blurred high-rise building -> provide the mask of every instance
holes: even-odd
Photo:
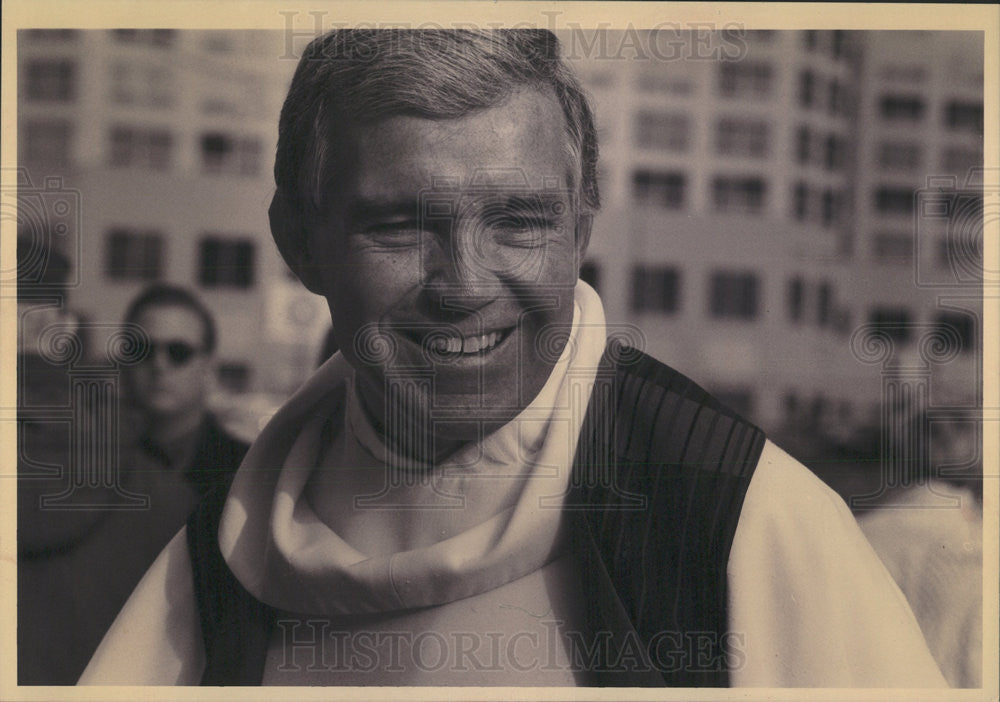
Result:
[[[595,102],[600,136],[602,202],[583,275],[597,284],[611,322],[639,327],[651,352],[688,373],[773,432],[820,431],[841,439],[860,427],[879,426],[885,364],[863,362],[852,349],[852,334],[865,323],[889,336],[894,347],[890,364],[920,363],[921,334],[946,326],[962,347],[956,357],[927,370],[974,399],[978,368],[977,347],[982,199],[975,210],[975,184],[966,180],[982,162],[982,34],[945,32],[737,31],[712,33],[567,33],[564,39]],[[930,176],[941,176],[972,197],[957,235],[955,212],[932,223],[916,209]]]
[[[600,139],[602,200],[583,274],[602,294],[610,324],[640,328],[647,350],[694,377],[773,432],[807,425],[832,434],[879,422],[881,365],[859,361],[850,344],[853,332],[866,322],[886,331],[901,359],[919,352],[922,329],[948,328],[962,349],[939,373],[974,390],[978,369],[981,192],[967,176],[982,163],[982,34],[949,32],[757,31],[564,33],[564,49],[594,101]],[[234,390],[288,391],[311,365],[328,318],[322,302],[293,281],[270,241],[267,219],[278,112],[295,63],[278,32],[135,30],[96,31],[36,30],[19,33],[19,161],[38,188],[53,174],[81,193],[78,261],[81,285],[71,292],[74,304],[94,320],[117,321],[129,299],[146,283],[161,279],[190,285],[204,296],[220,321],[220,380]],[[918,216],[921,199],[949,189],[949,216]]]
[[[32,30],[19,32],[19,163],[35,189],[55,186],[54,177],[61,178],[61,186],[79,190],[80,221],[79,246],[67,241],[81,284],[69,292],[74,305],[94,322],[111,323],[119,320],[129,300],[150,282],[164,280],[193,287],[215,313],[219,328],[219,381],[232,390],[289,391],[315,361],[315,351],[327,314],[321,300],[303,290],[287,270],[270,241],[267,211],[273,188],[271,172],[280,107],[296,60],[284,57],[283,37],[275,31],[192,31],[123,29],[108,31]],[[99,353],[101,333],[93,340]]]

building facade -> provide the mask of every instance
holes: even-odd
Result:
[[[303,290],[284,265],[270,240],[267,211],[273,188],[272,168],[278,114],[295,61],[282,58],[282,38],[273,32],[235,31],[116,30],[108,31],[36,30],[19,33],[19,165],[36,188],[60,178],[62,186],[79,192],[79,237],[64,243],[78,269],[79,285],[69,292],[70,304],[92,322],[103,324],[120,320],[130,299],[152,281],[167,281],[194,288],[215,313],[219,329],[219,384],[237,392],[253,390],[287,393],[315,362],[315,347],[329,317],[321,300]],[[92,345],[100,350],[104,328],[99,327]]]
[[[982,163],[982,34],[937,32],[756,31],[627,33],[565,32],[563,48],[593,99],[600,133],[602,201],[583,273],[602,294],[611,327],[710,388],[772,432],[808,428],[842,436],[879,421],[886,365],[859,358],[855,334],[864,324],[882,330],[894,345],[894,363],[919,356],[925,334],[943,329],[961,348],[931,374],[974,394],[979,373],[982,186],[974,172]],[[80,285],[70,292],[71,303],[93,321],[119,320],[129,299],[151,280],[166,280],[191,286],[204,296],[220,324],[220,382],[234,391],[289,392],[312,365],[328,319],[323,303],[293,280],[270,240],[267,219],[278,111],[295,64],[278,33],[147,30],[94,31],[38,30],[19,33],[19,161],[37,187],[53,174],[80,193],[79,242],[64,244],[79,268]],[[943,209],[920,210],[926,198],[948,201]]]
[[[967,179],[982,162],[982,35],[938,32],[749,31],[699,36],[695,33],[647,35],[609,34],[603,46],[587,35],[565,37],[596,104],[602,153],[602,210],[597,219],[585,276],[597,282],[611,322],[640,329],[649,350],[696,378],[773,432],[819,431],[844,440],[861,427],[877,426],[884,403],[883,381],[890,366],[919,357],[922,335],[947,327],[949,340],[959,339],[960,353],[929,370],[973,402],[978,374],[978,309],[982,202]],[[956,239],[952,215],[933,223],[917,209],[929,176],[950,176],[967,198],[963,235]],[[890,335],[894,357],[882,364],[858,356],[857,343],[863,326]],[[905,117],[911,98],[925,105],[917,117]],[[966,274],[966,282],[954,277],[956,266]]]

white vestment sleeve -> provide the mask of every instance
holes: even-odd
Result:
[[[198,685],[204,668],[204,652],[199,615],[193,586],[192,571],[187,545],[186,528],[182,528],[160,554],[144,576],[107,632],[80,679],[79,685]]]
[[[862,534],[843,500],[796,460],[768,441],[749,487],[734,538],[728,567],[730,631],[739,643],[731,679],[732,686],[815,687],[882,687],[915,688],[946,686],[906,600]]]

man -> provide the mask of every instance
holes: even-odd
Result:
[[[37,492],[59,493],[51,481],[24,484],[21,523],[36,526],[29,531],[22,530],[18,609],[21,620],[18,664],[23,684],[71,684],[76,681],[113,619],[150,565],[211,486],[230,479],[246,452],[247,445],[224,431],[207,410],[206,401],[216,337],[214,321],[205,306],[186,289],[158,283],[144,291],[130,304],[124,322],[141,329],[146,339],[139,363],[124,368],[125,401],[118,408],[120,443],[102,450],[116,450],[121,471],[120,488],[131,497],[148,499],[146,507],[133,501],[127,509],[100,507],[81,510],[40,510]],[[60,465],[66,465],[70,454],[63,440]],[[94,408],[94,421],[102,421],[109,415]],[[33,535],[53,534],[43,541]],[[68,391],[68,378],[63,378],[64,392]]]
[[[547,31],[337,31],[313,41],[301,60],[281,116],[271,230],[286,261],[308,287],[328,300],[340,352],[318,370],[264,429],[228,490],[207,499],[150,570],[98,650],[81,683],[388,685],[716,685],[938,686],[943,684],[905,602],[836,496],[753,428],[678,373],[611,338],[598,296],[577,278],[597,206],[596,139],[590,108]]]
[[[126,368],[124,379],[128,398],[138,411],[142,432],[139,442],[152,463],[182,476],[183,480],[173,479],[192,499],[179,498],[183,504],[180,510],[186,515],[196,501],[218,481],[228,479],[246,453],[247,445],[224,430],[207,408],[207,392],[211,385],[216,338],[215,322],[205,305],[186,289],[169,284],[155,284],[144,291],[131,303],[125,315],[125,323],[141,328],[149,340],[146,354],[140,363]]]

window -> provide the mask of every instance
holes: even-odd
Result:
[[[173,136],[167,130],[138,128],[120,125],[112,128],[110,135],[110,147],[109,164],[115,167],[139,167],[165,171],[170,165],[173,142]]]
[[[805,285],[802,277],[796,277],[788,280],[787,291],[787,304],[788,316],[791,321],[796,322],[801,321],[804,307],[805,291]]]
[[[844,30],[833,30],[831,44],[831,54],[834,59],[839,59],[845,57],[847,53],[847,36]]]
[[[249,176],[255,175],[259,172],[262,147],[259,139],[252,137],[240,137],[217,132],[210,132],[202,135],[201,142],[202,164],[204,172],[214,174],[227,174]]]
[[[880,113],[884,119],[896,121],[917,121],[922,118],[924,110],[924,102],[919,96],[911,95],[884,95],[880,102]]]
[[[817,325],[824,328],[830,322],[833,304],[833,287],[828,281],[824,281],[818,286],[816,319]]]
[[[63,120],[38,119],[29,121],[25,124],[23,141],[21,145],[23,157],[29,164],[60,165],[67,165],[70,161],[72,129],[70,122]]]
[[[965,131],[977,134],[983,134],[983,104],[979,102],[966,102],[952,100],[945,105],[945,123],[949,129],[957,131]]]
[[[26,71],[25,89],[27,98],[31,100],[65,102],[75,100],[76,90],[76,66],[73,61],[66,59],[40,59],[31,61],[27,64]]]
[[[145,45],[163,48],[167,48],[173,45],[176,34],[175,30],[165,29],[117,29],[112,31],[112,35],[118,43],[128,44]]]
[[[846,159],[846,143],[835,134],[831,134],[826,137],[824,156],[824,165],[827,170],[838,170],[844,166]]]
[[[599,288],[600,280],[600,268],[598,264],[589,260],[581,266],[579,278],[583,281],[590,285],[595,291],[600,292]]]
[[[710,313],[712,317],[723,318],[752,319],[757,316],[758,306],[758,279],[755,274],[748,272],[719,271],[712,274],[710,281]]]
[[[829,113],[835,115],[840,113],[844,108],[844,96],[842,88],[838,80],[834,77],[828,85],[828,94],[827,109]]]
[[[825,397],[821,395],[816,395],[811,400],[808,411],[807,425],[818,429],[823,423],[823,418],[827,411],[827,401]]]
[[[910,311],[904,308],[876,307],[870,312],[869,323],[898,343],[907,343],[912,335]]]
[[[639,112],[635,118],[635,142],[637,146],[677,151],[682,151],[688,148],[690,132],[690,125],[688,117],[682,114],[668,114],[653,112]]]
[[[956,336],[961,351],[968,352],[976,350],[978,346],[976,336],[974,319],[971,315],[955,312],[942,312],[934,319],[938,334],[944,339],[951,339]]]
[[[811,195],[809,187],[804,182],[799,182],[795,184],[793,192],[793,217],[799,221],[805,221],[809,216],[809,200]]]
[[[760,177],[716,177],[713,182],[713,197],[715,206],[720,212],[741,213],[757,213],[763,210],[766,191],[766,182]]]
[[[679,311],[680,301],[680,272],[674,267],[656,267],[634,266],[632,273],[632,289],[631,308],[633,312],[650,311],[664,313],[673,313]]]
[[[821,221],[824,226],[828,226],[837,222],[839,218],[840,200],[838,193],[830,189],[823,190],[822,199]]]
[[[799,106],[808,107],[812,106],[815,98],[816,80],[814,74],[809,70],[805,70],[800,74],[799,85]]]
[[[913,188],[879,187],[875,193],[875,203],[876,209],[880,212],[890,214],[909,214],[912,212],[915,194]]]
[[[769,126],[764,120],[749,120],[733,118],[723,118],[717,121],[715,139],[717,153],[725,155],[735,155],[757,157],[763,157],[767,155],[769,144]]]
[[[146,230],[144,231],[122,228],[110,230],[106,238],[105,271],[108,278],[119,280],[155,281],[162,275],[164,238],[160,232]]]
[[[878,144],[877,151],[878,164],[883,171],[912,171],[920,168],[922,163],[922,151],[919,143],[907,141],[885,141]]]
[[[797,130],[796,135],[796,159],[798,163],[802,164],[809,163],[811,156],[811,147],[812,139],[809,127],[804,125],[800,125]]]
[[[199,280],[202,285],[210,287],[224,287],[248,288],[254,285],[254,268],[255,246],[251,239],[243,238],[225,238],[209,235],[202,239],[200,247],[200,267]]]
[[[978,148],[956,147],[947,147],[943,153],[942,158],[942,167],[947,173],[963,176],[971,169],[983,166],[983,156],[982,151]]]
[[[878,261],[887,263],[910,264],[913,260],[913,237],[905,232],[888,232],[877,232],[873,238],[873,257]]]
[[[719,94],[726,97],[763,97],[770,94],[772,81],[772,68],[770,64],[743,60],[739,62],[725,62],[719,64]]]
[[[684,174],[679,172],[660,172],[644,170],[640,170],[633,173],[633,198],[638,204],[653,205],[671,209],[677,209],[684,207],[686,179]]]
[[[27,38],[32,41],[51,41],[60,42],[73,41],[77,39],[79,34],[78,30],[68,29],[33,29],[25,31]]]
[[[226,135],[218,133],[209,133],[202,136],[201,144],[202,160],[204,171],[213,173],[222,172],[227,161],[231,158],[230,154],[233,150],[232,140]]]
[[[794,425],[800,421],[799,412],[799,400],[797,395],[793,390],[785,393],[783,398],[784,422],[789,425]]]

